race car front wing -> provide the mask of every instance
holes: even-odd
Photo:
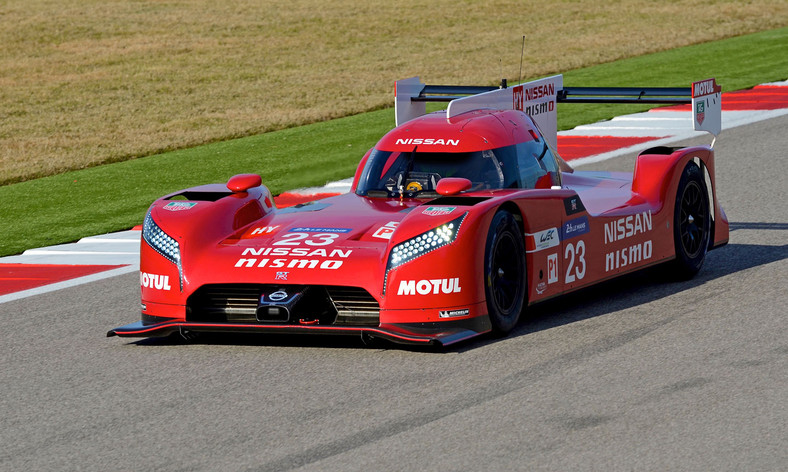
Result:
[[[352,335],[357,335],[363,338],[382,338],[393,342],[406,344],[448,346],[489,332],[491,328],[488,316],[467,319],[437,322],[382,324],[376,327],[368,326],[337,326],[313,324],[309,325],[261,323],[219,323],[161,319],[154,321],[140,321],[110,330],[106,336],[137,337],[163,337],[179,332],[183,334],[190,332],[295,334]]]

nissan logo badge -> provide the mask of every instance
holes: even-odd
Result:
[[[285,290],[278,290],[268,296],[269,300],[274,301],[280,301],[285,299],[289,296],[288,295]]]

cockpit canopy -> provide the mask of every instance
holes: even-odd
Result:
[[[373,149],[361,174],[356,191],[358,195],[374,197],[435,197],[437,182],[444,177],[461,177],[472,181],[471,191],[476,190],[548,188],[554,185],[560,185],[559,165],[555,155],[543,138],[492,149],[468,152],[421,152],[416,145],[412,151],[385,151]]]

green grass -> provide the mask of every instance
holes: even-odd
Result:
[[[518,71],[522,33],[526,33],[524,77],[536,77],[690,45],[788,26],[787,0],[696,0],[600,2],[591,0],[564,0],[533,11],[516,1],[483,2],[447,0],[420,1],[352,0],[225,0],[155,1],[121,0],[5,0],[0,3],[0,186],[96,166],[378,110],[391,105],[391,89],[395,79],[419,74],[431,83],[496,83],[501,76],[512,78]],[[702,5],[702,21],[676,21]],[[524,25],[523,19],[530,14],[539,18]]]
[[[564,85],[569,86],[654,86],[676,87],[689,86],[693,81],[713,77],[722,85],[723,92],[750,88],[761,83],[788,79],[788,27],[774,30],[676,49],[655,54],[637,57],[564,73]],[[584,105],[558,104],[559,129],[570,129],[581,124],[590,123],[620,115],[646,110],[649,106],[629,105]]]
[[[293,188],[318,185],[352,175],[360,158],[394,124],[393,109],[385,109],[346,118],[112,164],[0,187],[0,255],[16,254],[28,248],[74,241],[84,236],[126,229],[140,223],[149,204],[157,197],[189,186],[225,181],[235,173],[259,173],[274,194]],[[568,86],[687,86],[694,80],[715,77],[725,91],[749,88],[759,83],[788,79],[788,61],[785,56],[788,45],[788,27],[775,30],[718,41],[566,72],[563,81]],[[563,105],[559,106],[559,130],[648,108],[628,105]]]

